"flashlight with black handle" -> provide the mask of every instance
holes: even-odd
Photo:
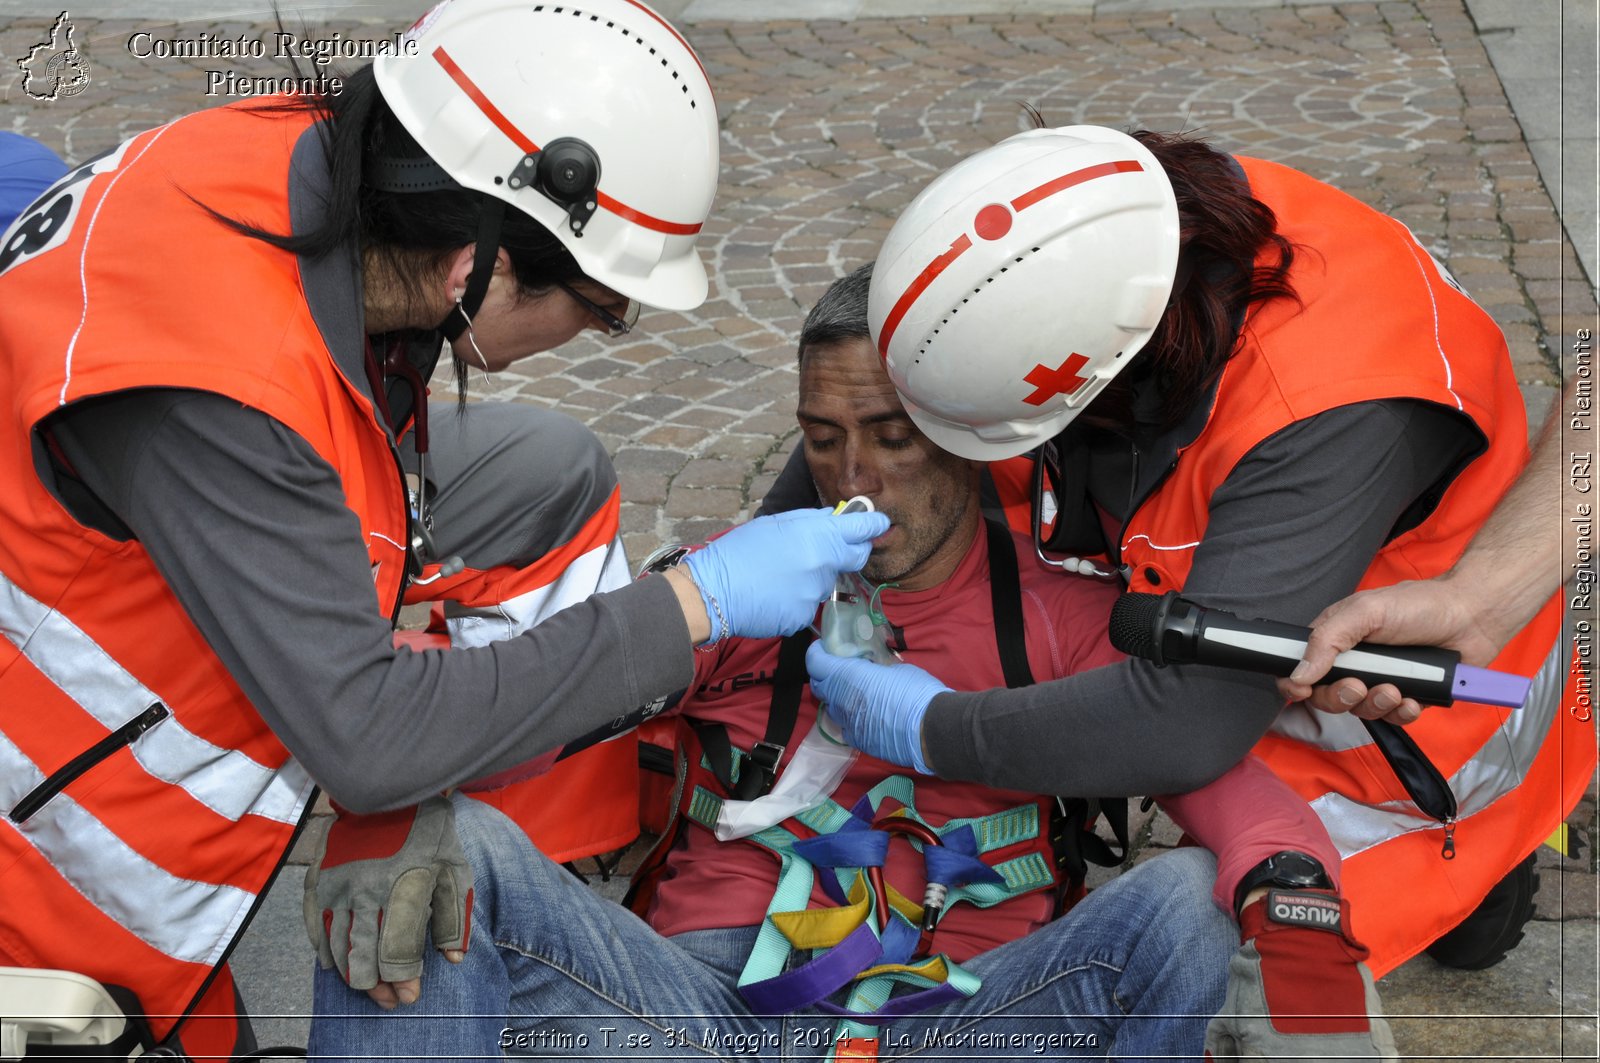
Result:
[[[1287,677],[1302,658],[1311,633],[1309,628],[1267,620],[1243,620],[1223,610],[1204,608],[1170,591],[1163,595],[1131,592],[1119,598],[1110,615],[1110,638],[1116,649],[1163,666],[1170,663],[1198,663]],[[1353,676],[1370,687],[1388,683],[1418,702],[1446,706],[1459,699],[1514,708],[1521,707],[1531,685],[1530,678],[1462,664],[1458,653],[1437,647],[1394,646],[1363,643],[1338,655],[1322,684]]]

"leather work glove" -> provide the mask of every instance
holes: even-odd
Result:
[[[712,643],[727,635],[761,638],[790,635],[814,620],[818,604],[834,590],[840,573],[858,571],[870,558],[870,541],[889,530],[889,517],[875,512],[834,515],[829,509],[791,511],[757,518],[736,527],[684,559],[711,619]]]
[[[920,667],[903,663],[881,665],[862,658],[841,658],[825,651],[819,639],[808,647],[806,659],[813,692],[842,731],[845,741],[871,756],[927,774],[934,774],[923,757],[921,735],[923,719],[932,698],[951,689]]]
[[[1365,961],[1369,951],[1348,934],[1348,904],[1331,891],[1275,888],[1245,907],[1240,916],[1242,946],[1229,963],[1229,979],[1223,1009],[1208,1025],[1205,1043],[1206,1060],[1398,1060],[1398,1054]]]
[[[323,969],[334,967],[352,988],[360,990],[421,977],[427,931],[431,925],[434,947],[446,953],[468,948],[474,877],[456,835],[453,809],[448,798],[432,797],[411,808],[364,816],[341,811],[327,833],[322,851],[306,872],[303,903],[306,928]]]

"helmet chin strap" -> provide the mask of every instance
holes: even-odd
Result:
[[[481,208],[473,267],[462,297],[436,328],[447,340],[454,341],[471,325],[470,318],[477,314],[485,297],[498,253],[501,228],[504,215],[505,203],[489,197]]]

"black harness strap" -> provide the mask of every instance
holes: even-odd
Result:
[[[688,718],[714,775],[733,800],[753,800],[768,793],[775,784],[779,762],[792,737],[803,692],[808,679],[804,654],[815,635],[808,629],[803,629],[782,641],[773,680],[773,690],[764,737],[748,752],[734,750],[722,725]],[[737,755],[739,770],[736,779],[732,771]]]
[[[1007,527],[987,517],[987,542],[994,632],[1006,687],[1012,689],[1033,685],[1035,681],[1027,657],[1018,564],[1013,539]]]
[[[1088,863],[1111,868],[1121,864],[1129,850],[1127,798],[1056,798],[1056,813],[1051,817],[1050,838],[1065,886],[1079,883],[1086,877]],[[987,539],[996,643],[1007,687],[1013,689],[1035,683],[1027,658],[1018,564],[1014,541],[1007,527],[989,518]],[[1120,851],[1115,849],[1092,829],[1097,818],[1103,815]]]

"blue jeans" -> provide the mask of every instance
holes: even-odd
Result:
[[[752,1015],[735,988],[757,928],[712,929],[663,938],[629,911],[594,894],[574,876],[536,851],[519,828],[495,809],[457,797],[457,830],[476,875],[472,943],[463,964],[452,965],[430,950],[418,1003],[386,1013],[330,971],[317,971],[309,1054],[314,1057],[499,1059],[503,1054],[590,1059],[818,1059],[827,1054],[837,1019],[813,1010],[785,1016]],[[1206,1024],[1222,1005],[1228,960],[1237,947],[1237,927],[1209,901],[1216,864],[1202,849],[1182,849],[1147,862],[1094,891],[1066,916],[1028,936],[985,953],[964,965],[984,980],[974,997],[881,1027],[880,1059],[1199,1058]]]

